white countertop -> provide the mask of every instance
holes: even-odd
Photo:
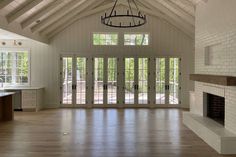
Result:
[[[4,87],[0,88],[0,90],[35,90],[44,88],[45,87],[41,87],[27,86],[29,87],[26,86],[24,87]]]
[[[16,93],[12,92],[0,92],[0,97],[6,97],[4,96],[14,95]]]

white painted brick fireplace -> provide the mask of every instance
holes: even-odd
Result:
[[[196,26],[195,49],[195,73],[198,74],[219,75],[236,76],[236,21],[235,17],[236,11],[235,7],[236,5],[236,0],[215,0],[208,0],[207,3],[198,5],[196,9]],[[225,154],[236,154],[236,87],[232,86],[224,86],[206,83],[195,82],[195,89],[190,95],[191,100],[190,103],[190,113],[184,113],[184,123],[205,141],[220,153]],[[210,120],[204,116],[204,103],[203,92],[225,97],[225,126],[218,124],[212,120]]]

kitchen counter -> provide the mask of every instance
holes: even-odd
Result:
[[[12,92],[0,92],[0,97],[3,97],[13,95],[16,93]]]
[[[14,119],[13,104],[12,102],[13,98],[14,92],[0,92],[0,121],[10,121]]]
[[[14,110],[17,111],[38,111],[42,109],[43,107],[43,99],[44,87],[38,86],[17,86],[15,87],[6,87],[0,88],[0,91],[5,92],[15,92],[15,94],[13,98],[13,102]]]
[[[27,86],[19,87],[21,86],[17,87],[4,87],[0,88],[0,90],[36,90],[44,88],[45,87],[41,87]]]

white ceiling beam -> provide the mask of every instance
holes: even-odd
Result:
[[[185,23],[191,25],[193,27],[196,25],[189,23],[182,18],[174,12],[165,6],[160,2],[163,0],[144,0],[147,2],[152,5],[157,9],[164,13],[173,19],[176,19],[174,20],[178,21],[182,23]]]
[[[20,8],[18,8],[14,11],[8,15],[7,14],[7,19],[9,23],[13,22],[15,20],[26,13],[27,12],[37,5],[43,1],[44,0],[31,0],[31,1],[22,7]]]
[[[15,0],[1,0],[0,3],[0,9],[3,9],[4,8],[12,2]]]
[[[57,27],[61,25],[67,21],[69,21],[73,19],[76,15],[80,13],[87,8],[92,6],[95,2],[96,3],[97,0],[89,0],[91,1],[86,1],[88,2],[84,3],[76,8],[72,10],[61,18],[61,19],[55,22],[51,25],[47,27],[41,31],[40,32],[41,35],[45,35],[57,28]],[[99,1],[102,2],[104,1]]]
[[[144,2],[149,3],[152,7],[153,10],[157,10],[156,9],[160,11],[166,15],[165,18],[169,20],[167,21],[174,23],[171,21],[175,21],[173,22],[180,26],[187,31],[191,33],[194,33],[195,29],[194,25],[192,25],[188,23],[182,19],[177,15],[172,12],[168,9],[166,8],[158,2],[154,0],[155,1],[148,0],[144,0]]]
[[[42,21],[38,24],[32,27],[31,30],[32,32],[36,32],[40,31],[54,22],[58,20],[73,9],[77,7],[86,1],[87,0],[72,0],[72,1],[63,7],[58,11],[54,13],[44,20]]]
[[[194,28],[190,27],[191,28],[187,27],[184,27],[186,26],[182,24],[168,16],[164,13],[157,9],[152,5],[146,2],[145,4],[145,0],[140,0],[139,3],[143,3],[143,5],[146,5],[151,9],[147,11],[151,12],[149,14],[160,18],[161,19],[172,25],[174,27],[182,32],[188,36],[193,39],[194,37]],[[146,0],[148,1],[150,0]],[[153,15],[152,13],[153,11]]]
[[[71,20],[66,22],[62,25],[57,28],[48,34],[47,35],[47,36],[49,39],[53,37],[75,22],[85,17],[90,16],[97,13],[102,11],[105,10],[110,9],[114,4],[115,3],[111,3],[97,8],[93,10],[85,12],[82,14],[80,14],[75,17]],[[155,10],[151,10],[143,7],[139,7],[141,11],[142,11],[148,14],[159,18],[162,19],[162,18],[169,23],[191,38],[194,38],[193,33],[194,32],[189,32],[185,30],[182,26],[176,23],[168,17],[167,17],[161,13]],[[118,5],[123,5],[127,6],[128,5],[120,2],[119,3]]]
[[[48,44],[49,42],[48,43],[48,38],[41,36],[38,34],[33,34],[30,29],[28,29],[22,30],[22,29],[19,23],[15,22],[11,22],[13,23],[9,24],[6,18],[1,16],[0,17],[0,28],[6,30],[20,35],[31,39],[36,41]]]
[[[22,28],[24,29],[28,27],[32,24],[38,20],[43,16],[46,14],[50,13],[51,12],[56,8],[62,4],[63,0],[57,0],[44,7],[34,14],[26,19],[21,23]]]
[[[103,4],[104,5],[105,0],[100,0],[95,2],[90,6],[85,10],[91,10],[101,6]],[[110,3],[110,2],[109,1],[109,3]]]
[[[171,11],[178,15],[179,16],[192,25],[195,25],[195,18],[186,12],[178,6],[172,2],[168,0],[162,0],[159,2]]]
[[[61,25],[51,32],[47,34],[47,37],[51,38],[62,31],[69,26],[72,25],[72,24],[80,19],[87,17],[102,11],[109,9],[114,6],[114,4],[112,1],[111,3],[104,5],[100,7],[98,7],[92,10],[84,12],[84,13],[78,15],[69,21],[63,22],[65,23]],[[120,3],[119,1],[118,3]]]
[[[191,2],[187,0],[177,0],[179,1],[174,0],[170,0],[171,2],[178,6],[186,12],[195,18],[195,5]]]

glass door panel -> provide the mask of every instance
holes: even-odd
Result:
[[[148,58],[139,58],[138,61],[138,87],[137,85],[138,91],[138,103],[141,104],[148,104]]]
[[[86,58],[83,58],[77,57],[76,62],[76,87],[77,85],[76,92],[76,104],[86,104]]]
[[[169,89],[168,87],[169,91],[169,104],[179,104],[179,58],[170,58],[169,61]]]
[[[104,59],[102,58],[94,58],[94,104],[101,104],[105,103],[103,102],[104,96]]]
[[[73,58],[71,57],[63,57],[62,60],[62,104],[70,104],[74,103],[72,101],[72,91],[74,90],[72,90],[73,69]]]
[[[133,58],[125,58],[125,104],[134,104],[135,88],[134,89],[135,77],[135,59]]]
[[[156,75],[155,73],[156,77],[156,94],[155,98],[156,100],[156,104],[165,104],[165,98],[166,100],[165,92],[166,78],[165,80],[166,76],[165,78],[166,73],[165,70],[166,72],[165,63],[165,58],[156,58]]]
[[[117,102],[117,59],[115,58],[108,58],[107,71],[107,89],[106,87],[107,91],[107,103],[110,104],[116,104]]]

